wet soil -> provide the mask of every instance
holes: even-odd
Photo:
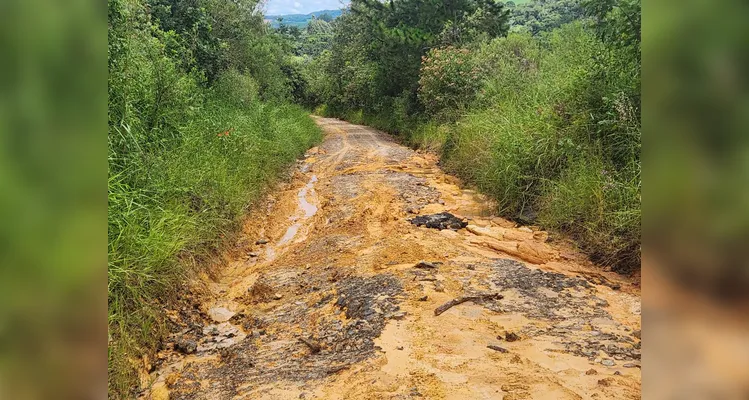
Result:
[[[436,156],[408,150],[378,131],[332,119],[317,118],[326,133],[325,141],[299,161],[291,178],[249,216],[242,238],[210,275],[203,274],[194,283],[189,307],[167,311],[174,331],[158,355],[153,372],[143,375],[145,399],[482,399],[640,399],[640,284],[587,261],[573,246],[533,227],[522,227],[492,215],[493,204],[439,169]],[[434,309],[456,298],[483,293],[499,294],[459,304],[436,316]]]

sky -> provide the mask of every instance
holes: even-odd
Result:
[[[265,8],[265,15],[272,15],[299,14],[306,14],[315,11],[330,9],[339,9],[348,4],[348,0],[267,0]]]

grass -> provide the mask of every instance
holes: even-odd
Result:
[[[278,98],[290,84],[282,73],[249,75],[246,67],[220,69],[208,80],[204,69],[190,66],[191,51],[182,46],[179,35],[173,31],[163,31],[151,24],[148,4],[139,0],[109,0],[108,98],[108,309],[108,393],[110,398],[132,398],[139,384],[139,372],[144,368],[143,355],[152,356],[167,330],[164,309],[176,299],[189,274],[196,272],[236,236],[240,222],[248,210],[290,164],[306,150],[321,139],[322,132],[303,108],[291,105],[263,103],[258,98]]]
[[[137,369],[142,355],[153,351],[165,333],[163,306],[174,297],[174,292],[197,262],[207,259],[236,232],[243,215],[288,165],[321,138],[321,131],[301,107],[286,105],[269,105],[255,101],[244,105],[223,93],[212,93],[187,124],[177,129],[178,136],[168,137],[163,131],[158,134],[162,139],[156,149],[146,150],[146,143],[131,143],[130,148],[144,149],[127,154],[110,154],[110,165],[121,166],[118,171],[109,171],[109,331],[109,371],[110,397],[126,398],[138,382]]]

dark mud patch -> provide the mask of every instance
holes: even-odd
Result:
[[[482,289],[496,290],[506,296],[501,302],[488,302],[482,303],[486,308],[499,313],[518,313],[533,319],[550,322],[542,325],[529,324],[521,332],[524,337],[547,336],[558,338],[555,342],[565,352],[588,358],[592,361],[608,357],[623,363],[641,359],[640,341],[627,331],[626,327],[615,321],[607,311],[608,303],[596,295],[596,288],[584,279],[558,273],[529,268],[521,262],[508,259],[499,259],[490,264],[474,264],[463,270],[460,278],[467,287],[476,276],[483,276]]]
[[[467,222],[450,213],[444,212],[442,213],[418,216],[408,221],[417,226],[423,226],[427,228],[442,230],[445,229],[449,229],[456,230],[464,228],[467,226]]]
[[[248,338],[229,349],[222,349],[217,361],[192,362],[185,366],[178,380],[170,386],[172,399],[230,398],[250,393],[261,385],[273,381],[303,382],[324,378],[376,354],[374,339],[379,337],[388,320],[403,316],[398,307],[403,291],[401,282],[393,275],[378,275],[370,277],[353,276],[335,277],[336,269],[332,268],[313,282],[307,282],[301,289],[297,281],[306,279],[301,275],[282,274],[285,282],[275,282],[268,285],[286,286],[286,293],[299,293],[273,310],[246,318],[244,326],[248,331]],[[319,351],[313,351],[301,338],[309,340],[319,347]],[[273,281],[272,276],[264,279]]]
[[[491,270],[490,279],[492,284],[501,291],[508,290],[513,290],[522,298],[523,302],[511,302],[502,304],[504,311],[520,312],[534,318],[557,321],[569,320],[570,317],[588,319],[610,316],[602,307],[608,306],[607,302],[594,295],[594,287],[584,279],[568,276],[558,273],[529,268],[522,263],[508,259],[500,259],[490,265]]]

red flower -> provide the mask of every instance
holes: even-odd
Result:
[[[218,133],[217,136],[220,137],[225,136],[229,136],[231,131],[234,129],[232,128],[229,129],[223,132]]]

